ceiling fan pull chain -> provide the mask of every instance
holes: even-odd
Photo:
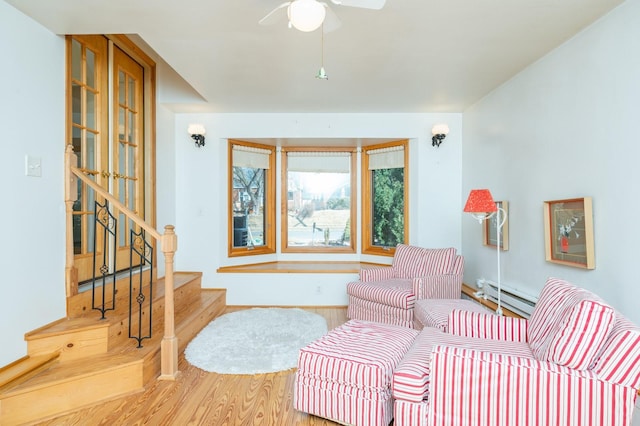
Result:
[[[328,80],[328,76],[324,68],[324,22],[321,26],[320,30],[321,34],[321,66],[316,76],[317,79]]]

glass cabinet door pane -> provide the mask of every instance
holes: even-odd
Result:
[[[86,90],[86,117],[85,126],[90,129],[96,129],[96,101],[94,92],[90,90]]]
[[[72,123],[75,124],[82,125],[82,115],[83,111],[82,104],[82,89],[80,85],[73,83],[71,88],[72,116]]]
[[[86,49],[86,85],[91,88],[96,88],[96,77],[95,56],[94,52],[89,49]]]
[[[71,68],[71,75],[73,80],[82,81],[82,46],[75,38],[72,42],[71,63],[72,61]]]

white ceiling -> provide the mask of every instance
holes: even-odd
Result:
[[[303,33],[287,27],[285,17],[276,26],[260,26],[257,22],[283,0],[5,0],[57,34],[137,34],[202,96],[200,102],[185,101],[172,106],[177,111],[248,112],[461,112],[518,72],[619,4],[623,0],[389,0],[380,11],[331,5],[342,22],[342,28],[324,35],[324,64],[329,81],[314,78],[322,62],[321,32]]]

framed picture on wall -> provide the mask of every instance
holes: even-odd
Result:
[[[498,211],[490,218],[484,221],[483,232],[483,245],[495,248],[498,243],[497,238]],[[500,212],[500,222],[504,217],[504,221],[502,225],[499,245],[501,250],[505,251],[509,249],[509,237],[508,214],[508,201],[495,201],[499,209],[503,209]]]
[[[544,202],[545,245],[546,261],[571,266],[587,269],[595,269],[592,203],[591,197],[579,198],[550,201]]]

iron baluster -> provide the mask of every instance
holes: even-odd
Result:
[[[137,233],[131,228],[130,235],[130,258],[129,279],[130,288],[129,295],[129,337],[135,339],[138,343],[138,348],[142,347],[142,340],[152,337],[152,313],[153,291],[153,247],[146,241],[144,229]],[[144,291],[143,270],[145,265],[149,265],[150,275],[149,280],[148,293],[146,296]],[[143,337],[144,304],[148,297],[148,334]],[[138,328],[136,337],[132,333],[132,323],[134,312],[134,300],[137,304],[138,312],[138,316],[137,320]],[[137,276],[138,292],[134,299],[134,269],[138,270]],[[139,256],[140,260],[139,264],[135,267],[134,255]]]
[[[110,213],[107,200],[104,205],[99,203],[96,199],[94,210],[94,227],[93,250],[92,298],[92,309],[101,311],[101,319],[106,319],[105,312],[115,309],[116,281],[116,274],[110,274],[110,269],[108,263],[110,258],[109,254],[110,240],[115,241],[117,226],[117,219]],[[97,246],[99,231],[102,236],[102,251],[99,283],[102,298],[100,304],[96,306],[96,286]],[[107,308],[106,297],[106,289],[109,276],[112,275],[111,292],[111,306]],[[112,257],[114,271],[115,269],[115,243],[110,246],[114,252]]]

